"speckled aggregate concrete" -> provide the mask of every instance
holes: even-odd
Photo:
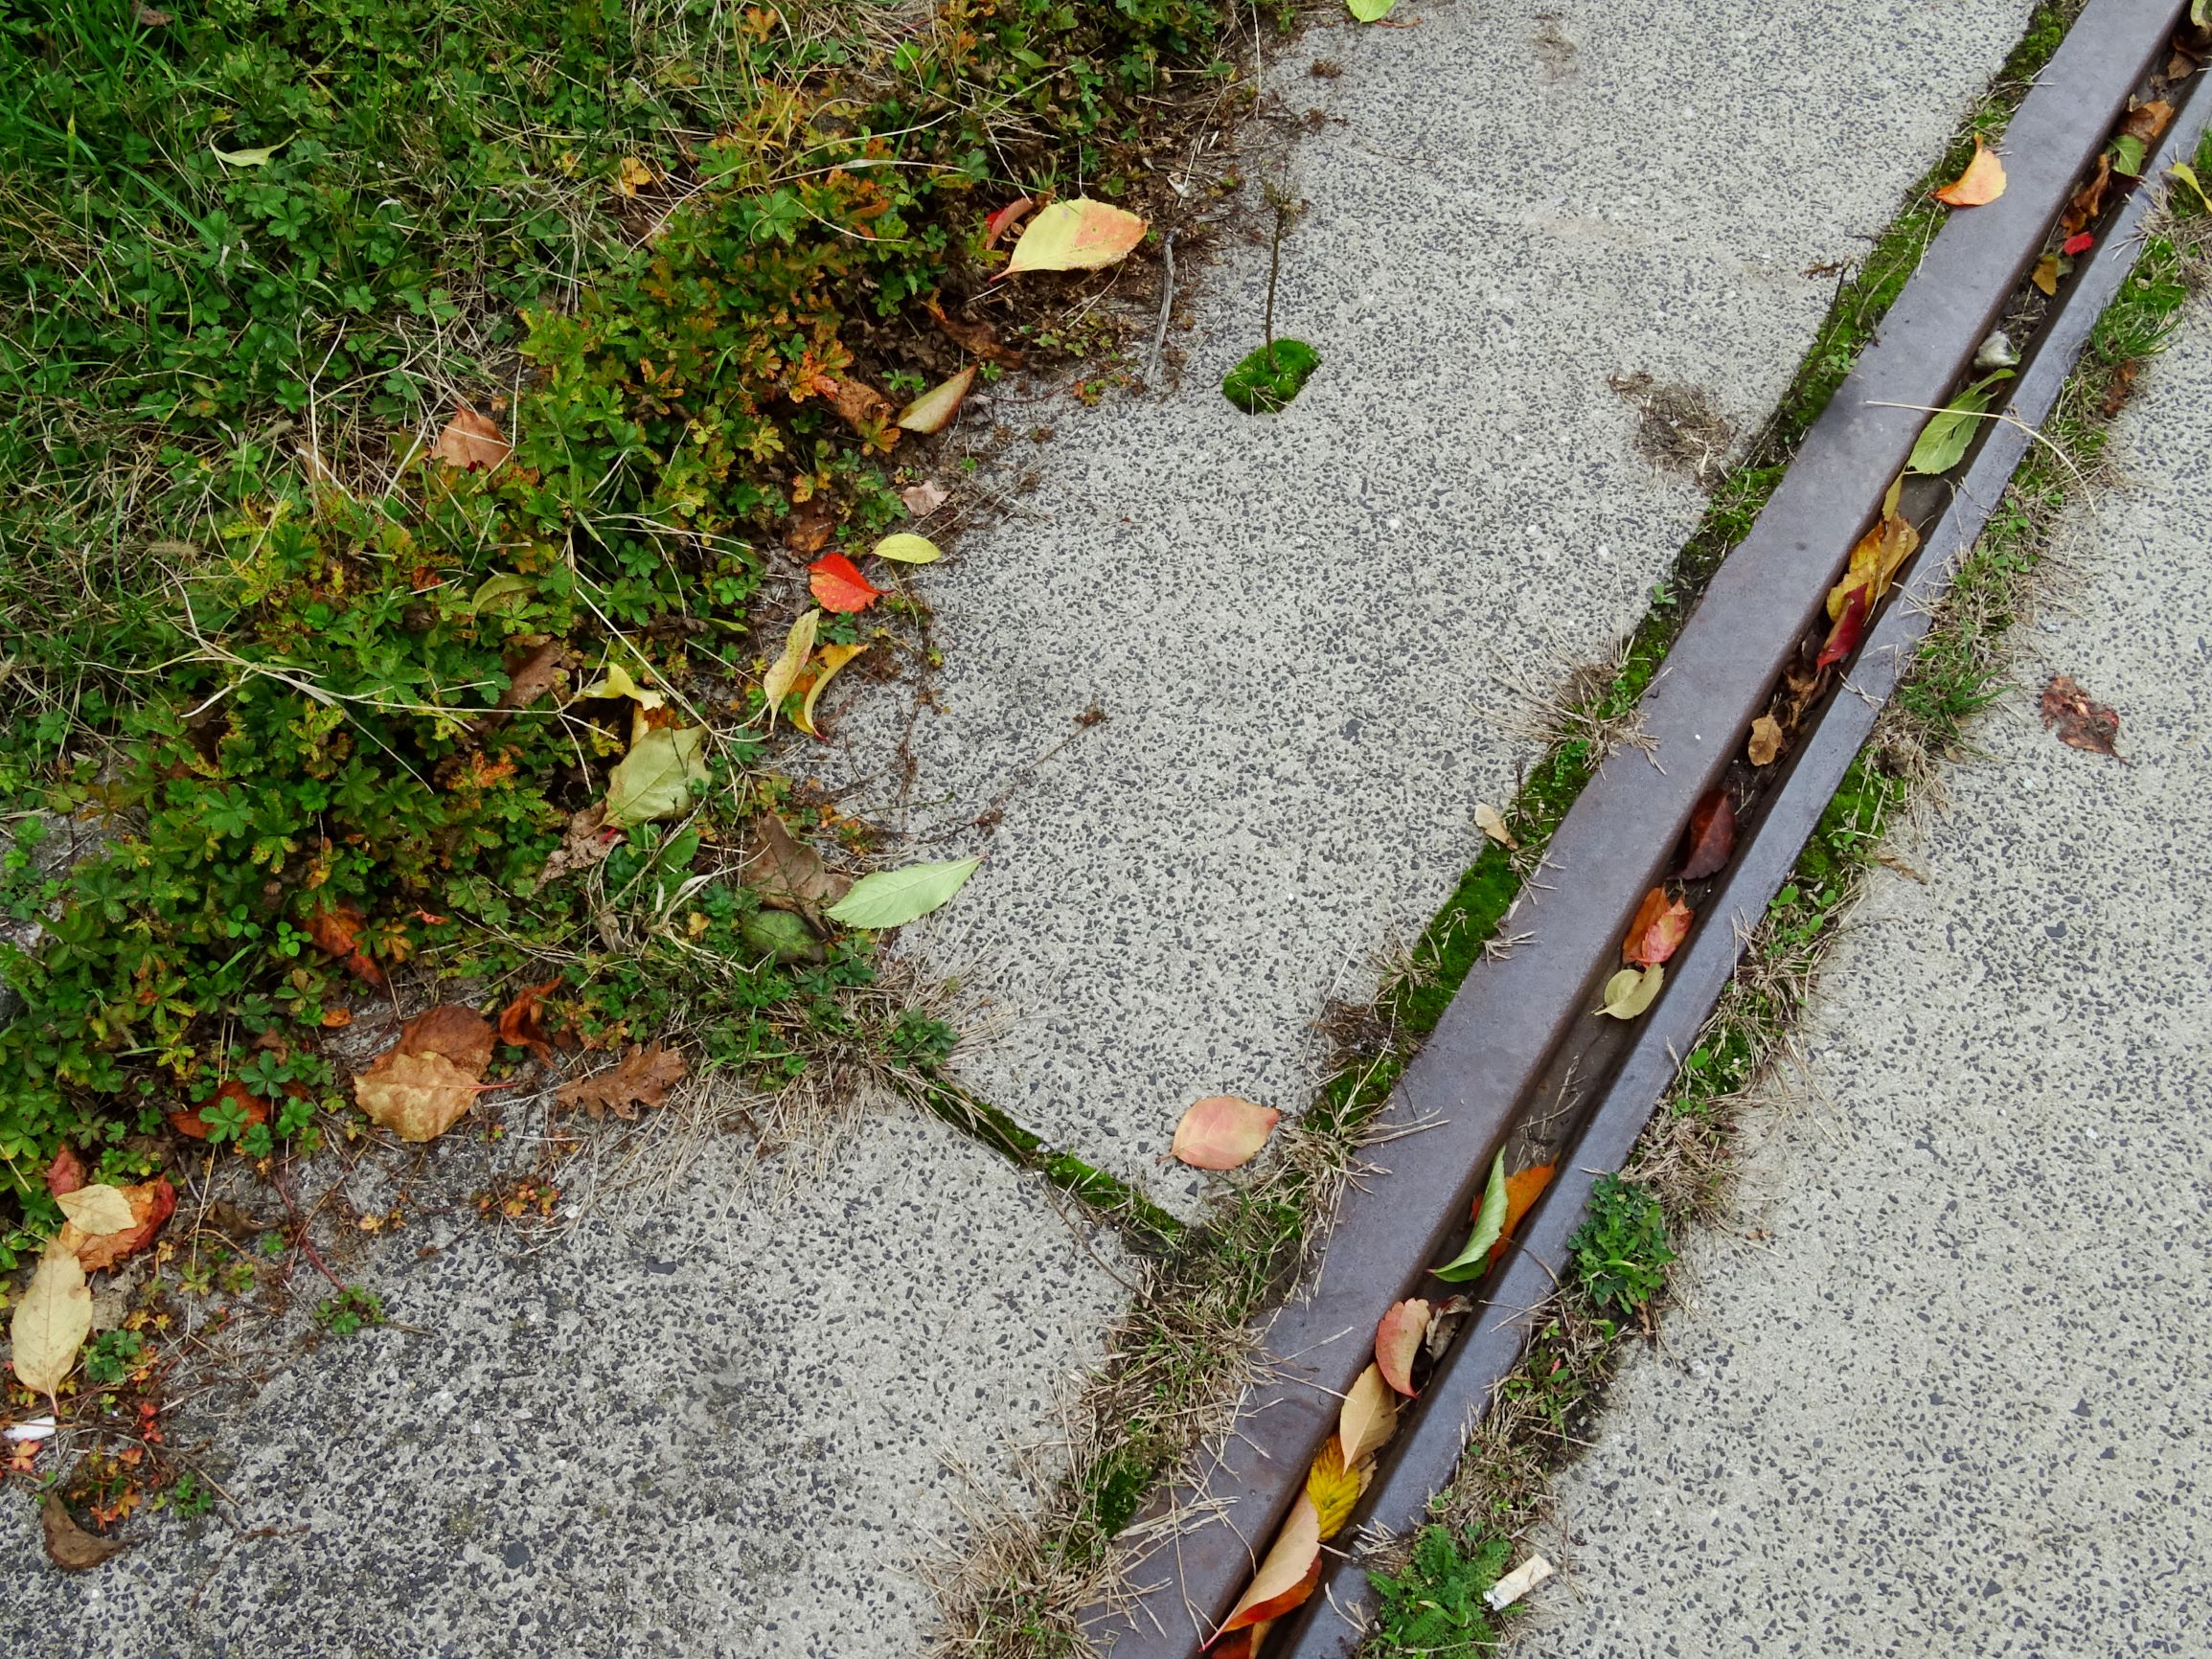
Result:
[[[1191,1099],[1225,1089],[1296,1110],[1309,1097],[1311,1022],[1334,989],[1357,997],[1380,952],[1413,938],[1479,848],[1471,807],[1507,799],[1527,748],[1497,722],[1632,625],[1702,510],[1697,489],[1632,452],[1634,414],[1607,382],[1636,371],[1702,387],[1740,426],[1762,420],[1800,359],[1836,284],[1804,268],[1862,254],[2019,35],[2026,0],[1727,0],[1401,4],[1390,29],[1316,28],[1269,75],[1291,113],[1322,112],[1289,164],[1309,211],[1285,246],[1278,325],[1325,357],[1302,398],[1275,418],[1242,416],[1217,391],[1223,371],[1259,343],[1267,249],[1233,239],[1205,276],[1181,386],[1163,400],[1000,402],[986,419],[1056,429],[1049,448],[1016,447],[1043,475],[1022,511],[921,577],[946,656],[941,715],[920,720],[911,811],[894,796],[889,710],[845,716],[855,807],[923,835],[930,856],[988,847],[990,863],[955,906],[911,932],[930,959],[995,997],[1009,1029],[969,1070],[980,1092],[1048,1138],[1187,1208],[1199,1180],[1156,1161]],[[1096,698],[1110,719],[1018,780]],[[1012,784],[995,834],[946,837]],[[1306,73],[1316,57],[1342,65],[1334,80]]]
[[[1110,1240],[1080,1245],[1030,1180],[931,1118],[878,1117],[819,1180],[780,1200],[772,1185],[737,1183],[731,1139],[717,1143],[675,1198],[615,1222],[587,1219],[544,1255],[509,1258],[474,1220],[409,1229],[347,1274],[380,1290],[390,1316],[425,1333],[380,1330],[330,1342],[279,1375],[241,1419],[219,1425],[210,1460],[251,1538],[214,1522],[125,1527],[150,1541],[93,1573],[63,1576],[42,1560],[34,1507],[12,1487],[0,1517],[0,1650],[11,1659],[473,1659],[530,1654],[573,1659],[911,1659],[923,1647],[930,1600],[909,1569],[954,1534],[963,1487],[948,1459],[996,1489],[1087,1359],[1119,1296]]]
[[[1539,1540],[1569,1568],[1514,1650],[1520,1655],[2201,1655],[2212,1651],[2212,1374],[2206,1358],[2212,1241],[2212,865],[2205,856],[2212,773],[2212,315],[2198,315],[2173,353],[2147,368],[2112,448],[2129,481],[2065,523],[2060,546],[2078,586],[2031,634],[2022,680],[2067,672],[2121,713],[2123,763],[2063,747],[2022,695],[1979,721],[1972,737],[1989,758],[1949,772],[1950,809],[1898,852],[1928,883],[1883,872],[1825,971],[1803,1034],[1812,1064],[1805,1098],[1753,1115],[1741,1215],[1687,1251],[1692,1304],[1668,1319],[1665,1350],[1633,1364],[1586,1457],[1559,1487],[1564,1540]]]

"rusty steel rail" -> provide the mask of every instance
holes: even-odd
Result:
[[[2092,0],[2015,115],[2002,146],[2009,184],[1998,201],[1950,217],[1743,543],[1725,560],[1640,707],[1653,754],[1623,753],[1599,770],[1558,830],[1515,919],[1535,940],[1474,968],[1375,1122],[1387,1138],[1368,1151],[1369,1174],[1346,1200],[1310,1286],[1277,1312],[1262,1338],[1261,1375],[1196,1486],[1161,1498],[1195,1517],[1139,1564],[1130,1604],[1086,1612],[1085,1631],[1117,1659],[1188,1659],[1226,1614],[1291,1505],[1391,1303],[1419,1292],[1427,1267],[1465,1232],[1473,1195],[1540,1080],[1569,1042],[1609,1035],[1592,1012],[1632,910],[1660,875],[1695,805],[1724,771],[1927,420],[1920,407],[1941,405],[2044,243],[2046,233],[2185,9],[2178,0]],[[1807,738],[1653,1009],[1631,1038],[1600,1109],[1529,1221],[1515,1254],[1402,1428],[1356,1520],[1398,1532],[1419,1521],[1429,1494],[1448,1480],[1468,1425],[1521,1346],[1517,1312],[1543,1299],[1597,1170],[1618,1167],[1734,964],[1737,918],[1765,914],[1759,883],[1793,863],[1798,847],[1859,740]],[[1333,1552],[1316,1596],[1270,1643],[1267,1659],[1311,1659],[1352,1652],[1360,1631],[1329,1611],[1333,1600],[1356,1619],[1369,1603],[1363,1572]],[[1891,600],[1850,672],[1856,690],[1884,697],[1926,620],[1912,602],[1950,561],[1924,550],[1901,600]],[[1995,499],[1995,488],[1960,491],[1939,533],[1953,549],[1972,541],[1970,501]],[[1995,421],[1974,467],[2009,448],[1999,483],[2028,440]],[[1832,702],[1824,729],[1859,698]]]

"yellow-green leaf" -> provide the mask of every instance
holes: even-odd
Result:
[[[577,694],[581,699],[627,698],[634,701],[642,708],[648,710],[658,709],[666,704],[666,695],[659,691],[638,686],[627,670],[619,664],[610,662],[604,670],[602,678]]]
[[[2208,196],[2192,165],[2186,162],[2177,162],[2167,170],[2169,174],[2188,185],[2198,195],[2201,203],[2208,212],[2212,212],[2212,196]]]
[[[784,698],[789,694],[812,651],[821,618],[819,609],[810,609],[792,623],[781,654],[764,676],[763,689],[767,707],[771,731]]]
[[[1663,985],[1664,969],[1657,964],[1640,969],[1625,968],[1611,977],[1607,984],[1602,1013],[1623,1020],[1631,1020],[1638,1017],[1650,1008]]]
[[[808,689],[800,711],[794,717],[794,725],[810,736],[820,737],[812,721],[815,707],[825,688],[842,668],[867,648],[865,644],[830,645],[822,648],[818,660],[819,671]]]
[[[1348,11],[1356,20],[1365,23],[1374,23],[1385,17],[1394,7],[1395,0],[1348,0]]]
[[[473,593],[469,607],[472,614],[482,614],[488,610],[512,610],[524,599],[535,592],[535,582],[530,579],[514,573],[496,573],[486,580]]]
[[[288,138],[270,146],[227,151],[210,143],[211,151],[221,161],[233,167],[261,167],[266,165],[280,148],[289,142]]]
[[[1435,1276],[1452,1283],[1479,1279],[1488,1270],[1490,1251],[1504,1230],[1509,1199],[1508,1185],[1504,1168],[1504,1155],[1502,1148],[1494,1160],[1482,1203],[1478,1210],[1470,1238],[1460,1253],[1445,1266],[1435,1270]]]
[[[139,1225],[126,1195],[115,1186],[96,1183],[57,1196],[57,1201],[65,1217],[88,1237],[103,1237]]]
[[[902,925],[944,905],[963,887],[980,866],[981,857],[874,873],[858,880],[845,898],[826,913],[832,919],[849,927],[881,929]]]
[[[897,562],[915,564],[933,562],[942,557],[942,550],[928,538],[912,533],[899,533],[884,537],[872,550],[877,557]]]
[[[907,405],[898,416],[897,425],[904,429],[926,435],[940,431],[952,420],[978,372],[974,365],[970,365]]]
[[[74,1251],[57,1243],[49,1245],[25,1294],[11,1317],[11,1335],[15,1380],[37,1393],[52,1396],[74,1368],[79,1351],[91,1329],[92,1307],[84,1271]]]
[[[1106,203],[1082,197],[1051,203],[1035,216],[1024,229],[1003,275],[1034,270],[1098,269],[1119,261],[1139,243],[1149,227],[1146,219]]]
[[[710,775],[704,757],[706,727],[650,729],[637,740],[610,777],[604,822],[608,826],[620,828],[679,816],[692,807],[695,785],[704,785]]]

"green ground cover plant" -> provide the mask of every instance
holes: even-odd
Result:
[[[119,1175],[160,1161],[142,1137],[179,1105],[212,1101],[257,1051],[284,1057],[283,1099],[340,1103],[315,1045],[356,994],[400,971],[497,985],[559,975],[548,1012],[591,1042],[649,1030],[672,1006],[671,968],[715,964],[700,1018],[708,1056],[771,1084],[805,1067],[810,1032],[852,1034],[848,993],[874,974],[870,939],[825,928],[817,949],[764,951],[728,853],[747,814],[784,809],[812,829],[826,816],[766,772],[761,680],[810,555],[864,549],[902,515],[891,399],[962,366],[1066,354],[1050,305],[1081,280],[1034,279],[989,322],[962,313],[1005,257],[983,247],[985,215],[1018,193],[1143,198],[1141,109],[1212,83],[1224,11],[1204,0],[727,8],[698,0],[525,0],[490,10],[446,0],[217,1],[167,12],[127,0],[0,0],[0,197],[12,230],[0,260],[0,606],[6,610],[0,778],[11,827],[0,901],[36,946],[0,948],[0,967],[25,1007],[0,1033],[0,1265],[56,1222],[39,1176],[64,1140]],[[544,875],[577,813],[603,798],[631,715],[624,698],[575,698],[610,665],[665,690],[685,719],[711,726],[711,784],[688,824],[636,827],[604,865],[557,881]],[[921,664],[920,607],[897,593],[867,617],[831,616],[823,644],[870,644],[881,676]],[[468,406],[513,446],[504,465],[454,466],[428,439]],[[246,1126],[217,1102],[217,1136],[263,1152],[312,1127],[304,1105]],[[82,824],[105,839],[88,860],[52,854]]]

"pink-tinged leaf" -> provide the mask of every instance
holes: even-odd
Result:
[[[1817,670],[1847,659],[1858,648],[1865,631],[1868,608],[1868,591],[1863,585],[1852,590],[1815,662]]]
[[[994,247],[1000,239],[1035,208],[1034,198],[1024,195],[991,214],[986,220],[985,249]]]
[[[1411,1381],[1411,1369],[1426,1332],[1431,1313],[1430,1303],[1416,1299],[1394,1303],[1379,1324],[1375,1351],[1377,1366],[1383,1379],[1400,1394],[1410,1398],[1417,1395]]]
[[[64,1144],[57,1151],[46,1171],[46,1179],[50,1193],[57,1197],[80,1189],[85,1185],[86,1176],[81,1161],[72,1148]]]
[[[926,435],[937,433],[950,422],[970,387],[977,372],[972,364],[905,406],[899,415],[897,423],[901,428]]]
[[[1650,890],[1631,922],[1623,949],[1623,963],[1637,966],[1654,966],[1669,960],[1687,935],[1695,917],[1692,909],[1677,898],[1672,898],[1660,887]]]
[[[1321,1557],[1319,1514],[1311,1497],[1302,1492],[1249,1586],[1207,1647],[1241,1629],[1272,1620],[1305,1602],[1318,1580]]]
[[[872,585],[850,559],[842,554],[831,553],[810,566],[810,586],[814,599],[824,609],[841,613],[854,613],[864,610],[880,596],[880,591]]]
[[[1710,875],[1723,868],[1732,854],[1736,824],[1733,800],[1726,788],[1720,786],[1703,797],[1693,811],[1687,834],[1687,851],[1676,878],[1688,881]]]
[[[446,424],[431,447],[431,455],[445,466],[466,470],[490,472],[504,463],[512,453],[513,446],[498,424],[464,405]]]
[[[1149,226],[1146,220],[1118,207],[1087,198],[1077,198],[1047,205],[1026,227],[1002,276],[1036,270],[1057,271],[1100,268],[1120,261],[1141,241]]]
[[[1240,1169],[1258,1152],[1282,1116],[1278,1111],[1226,1094],[1200,1100],[1188,1108],[1179,1123],[1171,1147],[1171,1155],[1191,1167],[1212,1170]]]

